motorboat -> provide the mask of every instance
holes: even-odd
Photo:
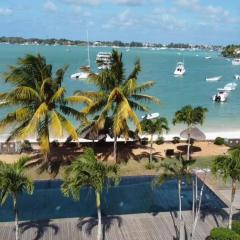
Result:
[[[90,68],[91,67],[88,66],[84,67],[84,71],[82,66],[81,68],[80,66],[80,71],[75,73],[71,75],[71,79],[78,80],[78,79],[81,80],[88,79],[90,75]],[[88,68],[89,70],[89,71],[87,70]]]
[[[234,75],[236,76],[234,76],[236,80],[240,80],[240,75],[236,74]]]
[[[228,91],[232,91],[236,89],[237,85],[237,83],[233,82],[231,83],[229,83],[224,86],[224,89]]]
[[[111,64],[103,64],[99,66],[98,67],[99,70],[103,70],[110,69],[111,68]]]
[[[103,65],[104,64],[110,64],[112,61],[112,56],[111,52],[98,52],[97,56],[96,57],[96,62],[98,65],[99,66]]]
[[[239,65],[240,67],[240,58],[236,58],[238,59],[233,59],[232,61],[232,65]]]
[[[205,59],[211,59],[213,57],[210,56],[206,56]]]
[[[184,63],[182,62],[178,62],[176,66],[176,68],[174,72],[174,75],[178,75],[179,76],[184,75],[185,71],[186,71],[184,65]]]
[[[229,94],[229,91],[224,89],[220,89],[219,87],[217,94],[215,94],[212,98],[213,101],[218,102],[224,102],[226,101]]]
[[[91,69],[90,64],[90,58],[89,45],[88,34],[88,30],[87,32],[87,48],[88,52],[87,50],[88,58],[88,64],[89,65],[80,67],[79,71],[78,71],[75,73],[71,75],[71,79],[76,80],[84,80],[89,78],[90,74],[91,71],[89,70]]]
[[[146,119],[151,120],[159,117],[161,115],[158,113],[150,113],[148,114],[147,114],[141,117],[142,119]]]
[[[223,77],[221,76],[217,76],[213,77],[208,77],[210,78],[206,77],[206,81],[212,82],[217,81],[218,81]]]

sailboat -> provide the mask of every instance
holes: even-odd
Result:
[[[81,66],[79,71],[71,75],[71,79],[77,80],[81,80],[88,79],[90,75],[90,57],[89,46],[88,31],[87,32],[87,49],[88,61],[88,65],[86,66]]]

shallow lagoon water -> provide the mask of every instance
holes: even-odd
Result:
[[[194,106],[199,106],[207,107],[209,111],[203,127],[204,131],[216,131],[220,129],[221,131],[234,130],[238,129],[239,125],[238,121],[240,114],[240,81],[236,81],[239,85],[235,91],[231,93],[226,103],[220,104],[212,102],[212,97],[216,92],[217,88],[221,88],[226,84],[234,81],[234,74],[240,74],[240,67],[232,65],[230,61],[220,56],[218,52],[196,51],[162,50],[157,50],[134,48],[127,52],[124,48],[117,49],[123,52],[123,57],[127,74],[132,69],[134,60],[140,58],[142,67],[142,71],[139,77],[140,82],[151,80],[156,81],[156,85],[147,93],[158,97],[161,101],[161,105],[149,105],[152,112],[159,112],[161,116],[167,117],[170,122],[175,112],[184,105],[191,104]],[[8,66],[16,63],[16,59],[23,56],[28,53],[39,53],[46,56],[48,62],[53,64],[55,69],[67,64],[69,67],[65,77],[64,86],[68,89],[68,94],[72,94],[76,89],[87,90],[93,89],[93,86],[83,81],[70,80],[70,75],[75,72],[79,66],[87,64],[87,50],[85,47],[67,46],[54,46],[8,45],[0,44],[0,72],[5,72]],[[182,77],[174,77],[173,72],[177,62],[185,60],[186,74]],[[111,51],[111,48],[97,48],[90,48],[90,53],[93,70],[98,71],[95,62],[96,54],[100,51]],[[223,76],[219,82],[211,83],[205,81],[206,77],[218,76],[219,75]],[[1,84],[1,91],[9,89],[10,85]],[[182,127],[176,126],[172,128],[172,132]],[[207,60],[204,56],[212,56],[212,59]],[[138,113],[140,117],[143,113]],[[7,110],[0,110],[5,112]],[[0,81],[3,82],[1,77]]]

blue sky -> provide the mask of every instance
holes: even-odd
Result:
[[[86,39],[86,29],[89,29],[90,40],[111,40],[134,41],[168,43],[171,42],[181,42],[211,44],[219,44],[240,43],[240,0],[131,0],[0,0],[0,35],[47,38],[51,38]]]

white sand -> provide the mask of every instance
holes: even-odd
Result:
[[[233,131],[228,131],[210,132],[205,132],[206,138],[206,140],[213,140],[217,137],[221,137],[227,139],[240,139],[240,131],[235,131],[231,130]],[[178,132],[166,134],[163,134],[164,139],[168,141],[170,141],[174,138],[172,137],[179,137],[181,131]],[[1,135],[0,136],[0,142],[4,142],[7,138],[8,136],[7,134],[3,134]],[[79,138],[79,142],[92,142],[91,140],[83,139],[84,138]],[[31,142],[36,142],[36,139],[32,137],[27,139]],[[60,142],[65,142],[66,138],[62,137],[64,138],[58,138],[59,143]],[[108,136],[106,140],[107,142],[111,142],[114,140]],[[142,137],[141,138],[145,137],[150,138],[150,136],[145,134],[144,134],[140,136]],[[120,141],[124,142],[126,140],[123,138],[118,138],[118,141]],[[155,134],[153,139],[156,140],[158,137],[159,136]],[[50,138],[50,141],[56,140],[57,138]]]

